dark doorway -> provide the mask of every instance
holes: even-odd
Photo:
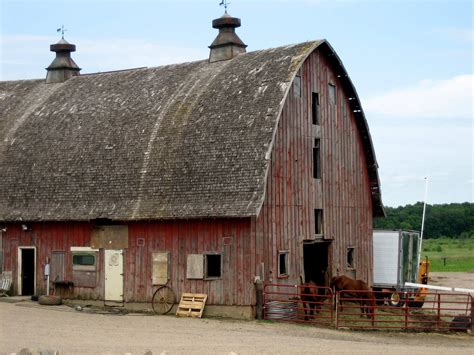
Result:
[[[329,282],[329,267],[328,269],[329,260],[328,256],[330,243],[328,242],[316,242],[314,243],[304,244],[304,262],[305,282],[311,281],[315,282],[318,286],[327,286]]]
[[[35,249],[21,249],[21,295],[33,295],[35,290]]]

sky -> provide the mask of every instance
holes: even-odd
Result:
[[[473,118],[474,114],[474,55],[473,4],[467,0],[244,0],[231,0],[227,12],[243,21],[237,32],[249,51],[326,38],[342,60],[358,92],[370,129],[378,163],[384,205],[394,207],[424,200],[425,182],[428,177],[427,203],[473,202],[474,188]],[[207,58],[209,45],[218,32],[210,26],[212,19],[220,17],[224,10],[219,4],[220,0],[48,0],[0,0],[0,80],[11,80],[45,78],[45,69],[55,57],[48,46],[61,38],[56,29],[65,25],[65,38],[78,47],[73,57],[85,73],[176,63]]]

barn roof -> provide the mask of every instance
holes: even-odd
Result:
[[[211,63],[207,60],[159,67],[76,76],[63,83],[47,84],[42,80],[0,82],[0,221],[88,220],[101,218],[123,220],[256,216],[264,200],[266,177],[271,148],[279,117],[293,78],[307,56],[316,48],[335,53],[324,40],[241,54],[232,60]],[[359,124],[369,164],[369,173],[376,189],[379,185],[375,157],[363,111]],[[384,209],[374,193],[374,213]]]

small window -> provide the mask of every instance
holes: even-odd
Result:
[[[278,257],[278,277],[286,277],[289,275],[288,260],[289,252],[287,251],[280,251]]]
[[[314,92],[312,94],[312,121],[313,125],[320,125],[319,106],[319,94]]]
[[[336,86],[333,84],[328,84],[328,90],[329,100],[330,104],[331,104],[335,105],[337,101],[337,93]]]
[[[85,252],[79,253],[77,252],[72,254],[72,257],[73,271],[96,271],[96,257],[95,253],[89,252],[83,253]]]
[[[294,97],[296,97],[300,98],[302,95],[301,78],[301,76],[300,75],[296,75],[294,80],[294,84],[293,88],[294,92]]]
[[[208,278],[220,278],[221,276],[221,254],[205,254],[205,277]]]
[[[313,152],[313,178],[318,179],[322,178],[321,177],[321,169],[320,148],[320,139],[315,139],[314,143]]]
[[[314,210],[315,226],[315,234],[319,236],[322,236],[323,232],[323,210],[321,209],[316,209]]]
[[[347,247],[347,268],[349,269],[353,269],[355,268],[354,257],[354,249],[353,247],[349,247],[348,249]]]
[[[95,265],[95,256],[91,254],[75,254],[77,255],[73,255],[73,265],[77,265],[88,266]]]

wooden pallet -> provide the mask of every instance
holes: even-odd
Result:
[[[203,294],[183,293],[176,313],[177,316],[188,317],[201,318],[204,310],[205,305],[207,298],[207,294]]]

